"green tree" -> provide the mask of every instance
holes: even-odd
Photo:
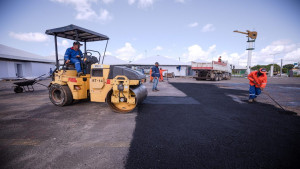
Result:
[[[282,67],[288,69],[286,70],[290,70],[295,66],[293,64],[287,64]]]
[[[288,69],[286,68],[282,68],[282,72],[284,73],[288,73]]]
[[[274,67],[273,72],[279,72],[280,70],[280,66],[278,64],[274,64]],[[273,64],[270,64],[266,66],[267,70],[268,72]]]
[[[252,67],[251,66],[251,70],[259,70],[261,68],[266,68],[266,65],[257,65]]]

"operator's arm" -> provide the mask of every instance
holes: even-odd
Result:
[[[253,72],[249,74],[248,79],[253,82],[256,86],[260,87],[261,84],[258,84],[258,82],[255,72]]]
[[[83,59],[83,55],[80,49],[79,51],[81,59],[82,57]]]
[[[262,80],[261,89],[265,88],[267,83],[267,76],[265,74],[265,78]]]
[[[254,72],[252,72],[248,75],[248,79],[254,83],[257,84],[257,82],[256,82],[254,77],[253,76],[255,75]]]
[[[64,58],[65,62],[68,63],[70,62],[70,58],[71,52],[69,48],[68,48],[65,53]]]
[[[250,81],[254,81],[253,77],[253,73],[250,73],[247,77]]]

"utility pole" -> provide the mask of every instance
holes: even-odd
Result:
[[[282,76],[282,72],[283,64],[283,59],[281,59],[281,63],[280,72],[280,78]]]
[[[270,71],[270,77],[274,77],[273,76],[275,65],[275,55],[279,54],[281,53],[276,53],[272,54],[269,54],[273,56],[273,64],[270,69],[271,73]]]
[[[250,74],[251,63],[252,57],[252,52],[254,49],[254,45],[255,39],[250,40],[248,36],[248,42],[247,40],[248,46],[249,47],[245,50],[248,50],[248,54],[247,67],[247,73]]]

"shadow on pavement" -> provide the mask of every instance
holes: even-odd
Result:
[[[204,84],[191,84],[173,83],[172,85],[200,103],[201,104],[156,104],[146,103],[139,107],[139,112],[136,118],[136,126],[125,166],[127,168],[194,168],[250,168],[300,168],[300,118],[297,116],[282,114],[280,109],[270,105],[260,103],[252,104],[244,103],[242,104],[235,101],[226,94],[245,95],[245,91],[218,88],[214,85]],[[164,97],[156,97],[157,101]]]

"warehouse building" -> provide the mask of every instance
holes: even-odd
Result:
[[[0,79],[7,79],[28,78],[32,78],[37,77],[44,74],[49,74],[51,67],[53,71],[55,66],[55,61],[53,60],[46,59],[42,59],[43,57],[35,54],[14,48],[10,47],[0,44]]]
[[[232,76],[239,76],[237,77],[244,76],[246,74],[247,68],[246,66],[234,66],[232,70]]]
[[[191,64],[175,60],[176,59],[173,59],[162,56],[156,55],[158,56],[147,57],[149,58],[142,59],[135,61],[131,62],[130,65],[131,65],[133,69],[139,70],[143,69],[145,73],[145,74],[149,74],[150,69],[157,61],[159,64],[159,68],[161,68],[168,71],[163,72],[163,75],[165,75],[165,73],[172,73],[176,76],[187,76],[192,75]]]

